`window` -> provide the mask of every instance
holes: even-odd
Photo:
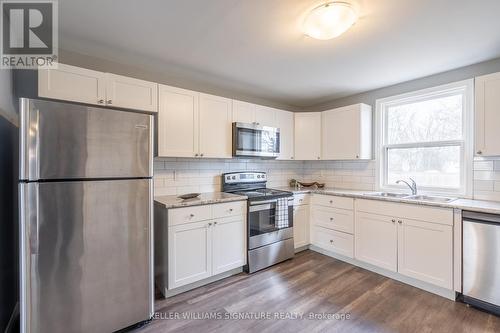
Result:
[[[397,180],[412,178],[416,181],[420,190],[431,193],[451,193],[465,196],[470,194],[471,187],[472,141],[471,134],[473,85],[472,80],[467,80],[411,93],[382,99],[377,101],[377,141],[379,160],[378,173],[379,185],[380,189],[402,189],[406,187],[395,184]]]

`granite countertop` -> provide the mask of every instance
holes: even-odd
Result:
[[[232,194],[228,193],[220,192],[212,192],[208,193],[202,193],[199,197],[191,199],[180,199],[177,195],[159,196],[155,196],[154,201],[162,205],[167,209],[184,207],[193,206],[213,204],[220,203],[245,200],[248,198],[245,196]]]
[[[327,195],[341,196],[371,200],[375,200],[422,205],[447,208],[452,208],[477,212],[496,214],[500,214],[500,202],[468,199],[457,199],[446,203],[440,202],[434,202],[419,200],[414,200],[402,198],[382,197],[378,197],[370,196],[369,194],[378,192],[376,191],[347,190],[327,188],[322,189],[304,188],[298,189],[291,187],[282,187],[278,189],[289,191],[295,194],[313,193]]]

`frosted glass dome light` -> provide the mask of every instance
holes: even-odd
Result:
[[[358,13],[352,5],[346,2],[337,2],[335,1],[326,3],[311,10],[309,14],[306,17],[303,24],[303,30],[305,34],[315,39],[326,40],[337,37],[348,30],[358,19]]]

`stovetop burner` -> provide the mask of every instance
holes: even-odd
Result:
[[[235,172],[231,173],[226,173],[222,175],[223,183],[222,191],[247,196],[249,200],[272,199],[293,196],[293,192],[278,190],[266,187],[266,182],[267,176],[265,172]]]

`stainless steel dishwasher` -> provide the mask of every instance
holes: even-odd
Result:
[[[479,307],[494,313],[500,314],[500,215],[487,214],[464,211],[463,214],[463,282],[463,296],[464,302],[474,306]]]

